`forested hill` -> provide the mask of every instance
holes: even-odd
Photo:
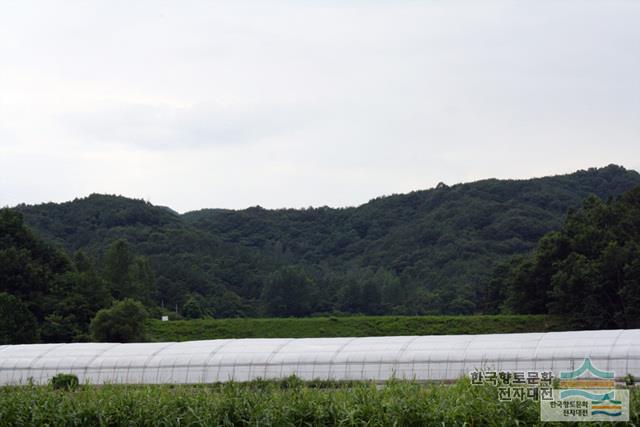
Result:
[[[569,209],[578,208],[588,195],[593,194],[603,199],[617,196],[640,184],[640,174],[611,165],[566,175],[524,180],[487,180],[450,186],[442,184],[433,189],[378,198],[358,207],[268,210],[256,207],[238,211],[209,209],[179,215],[167,208],[154,206],[143,201],[114,196],[94,195],[67,203],[17,207],[28,225],[45,238],[73,251],[81,249],[100,259],[113,241],[125,237],[134,252],[148,257],[156,275],[156,301],[172,307],[177,305],[188,315],[304,315],[316,312],[343,312],[416,314],[469,313],[478,311],[476,296],[479,288],[486,283],[496,265],[513,256],[530,251],[544,234],[560,227]]]

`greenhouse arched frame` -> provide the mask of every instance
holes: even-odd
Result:
[[[33,383],[45,384],[58,373],[75,374],[82,383],[98,384],[111,383],[138,384],[191,384],[283,378],[293,375],[305,380],[366,380],[383,382],[392,378],[422,381],[453,381],[475,370],[520,371],[559,371],[577,369],[587,357],[600,369],[614,372],[617,379],[627,375],[640,376],[640,329],[565,332],[469,335],[359,337],[355,338],[241,339],[228,339],[180,342],[119,344],[113,343],[34,344],[0,346],[0,385]]]

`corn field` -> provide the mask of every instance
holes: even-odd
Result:
[[[248,383],[230,383],[201,386],[134,386],[128,385],[80,386],[73,390],[56,390],[49,386],[0,387],[0,426],[217,426],[420,426],[443,425],[490,426],[539,424],[539,405],[534,401],[498,402],[497,389],[489,386],[472,386],[467,379],[451,385],[425,385],[404,381],[392,381],[383,387],[368,383],[305,383],[292,378],[282,381],[255,381]],[[632,424],[640,425],[640,392],[636,389],[631,392]]]

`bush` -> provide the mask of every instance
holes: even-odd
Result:
[[[94,339],[100,342],[140,342],[145,340],[145,322],[148,316],[147,311],[141,303],[132,299],[125,299],[114,304],[111,308],[100,310],[91,322],[90,328]]]
[[[301,379],[295,375],[291,375],[285,378],[284,378],[279,381],[279,384],[282,389],[294,389],[303,387],[306,383]]]
[[[68,391],[76,389],[79,383],[78,376],[71,374],[58,374],[52,378],[50,382],[54,390],[66,390]]]
[[[635,379],[633,375],[631,374],[627,374],[624,378],[625,384],[629,387],[634,386],[635,384]]]

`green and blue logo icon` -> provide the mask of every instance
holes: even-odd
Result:
[[[623,413],[623,402],[615,399],[616,395],[614,380],[614,372],[601,370],[595,367],[590,358],[585,358],[581,366],[575,370],[560,372],[560,387],[570,387],[560,391],[560,400],[579,397],[591,400],[590,410],[592,416],[599,415],[603,415],[609,417],[620,417]],[[588,373],[590,376],[591,380],[581,381],[580,377]]]

